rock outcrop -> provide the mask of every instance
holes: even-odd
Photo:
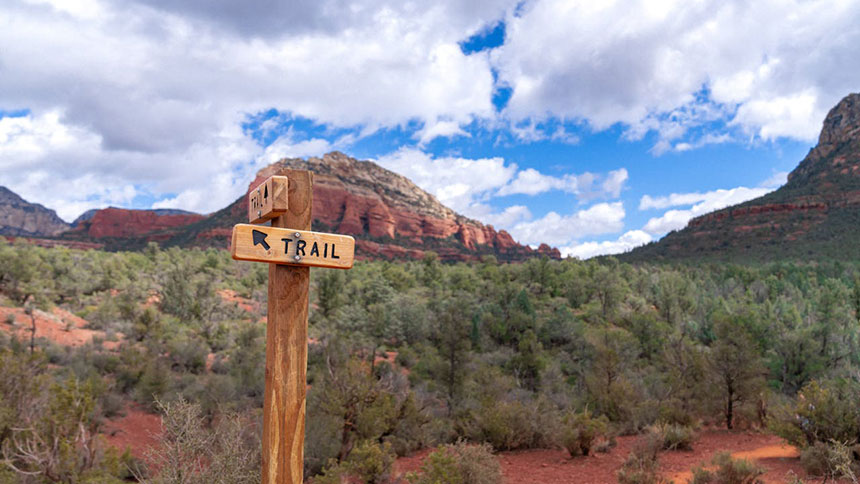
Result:
[[[50,210],[39,204],[29,203],[7,188],[0,186],[0,235],[13,236],[39,237],[44,236],[55,236],[69,229],[70,226],[59,217],[54,210]]]
[[[770,260],[790,258],[860,259],[860,244],[856,243],[860,235],[860,94],[850,94],[839,102],[827,115],[817,144],[790,174],[785,185],[765,196],[694,218],[683,230],[671,233],[659,241],[637,249],[622,257],[631,260],[678,259],[703,257],[730,260]]]

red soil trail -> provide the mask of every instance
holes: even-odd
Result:
[[[767,471],[762,478],[766,484],[786,483],[792,473],[803,479],[808,484],[818,483],[822,481],[808,478],[799,463],[797,449],[787,445],[777,436],[754,432],[707,429],[700,431],[691,451],[668,451],[659,453],[660,468],[664,476],[673,480],[675,484],[685,484],[691,476],[690,470],[694,467],[708,463],[718,452],[727,451],[732,453],[734,457],[753,460]],[[498,457],[504,477],[503,484],[609,484],[617,482],[616,473],[632,449],[637,436],[618,437],[618,445],[609,452],[571,459],[566,451],[541,449],[498,453]],[[423,450],[414,455],[398,459],[395,470],[402,474],[419,469],[424,458],[429,454],[431,450]]]

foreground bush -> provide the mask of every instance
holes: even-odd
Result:
[[[146,459],[158,473],[148,478],[145,470],[136,469],[135,474],[142,484],[187,484],[196,483],[219,484],[256,484],[260,482],[260,459],[259,434],[247,431],[252,427],[235,415],[222,417],[216,426],[208,427],[199,405],[180,400],[172,403],[157,403],[163,415],[162,419],[163,433],[159,446],[146,452]]]
[[[410,474],[407,479],[413,484],[496,484],[502,482],[501,468],[489,445],[471,445],[461,441],[455,444],[442,446],[427,457],[422,466],[420,474]]]
[[[585,411],[568,415],[564,420],[563,444],[572,458],[579,455],[587,456],[591,450],[593,445],[598,437],[606,437],[608,433],[608,421],[606,417],[602,416],[598,418],[593,417],[587,409]]]
[[[618,484],[667,484],[667,481],[660,476],[659,469],[658,453],[662,446],[662,441],[659,436],[653,433],[649,433],[642,436],[635,444],[631,452],[617,473]]]
[[[778,409],[769,421],[770,429],[793,445],[803,448],[813,445],[817,442],[856,442],[860,437],[860,406],[856,405],[860,397],[860,384],[847,380],[814,381],[804,386],[799,393],[794,404]]]
[[[391,482],[393,466],[396,457],[389,444],[382,445],[371,441],[363,441],[354,448],[347,459],[339,463],[332,462],[322,475],[314,478],[313,484],[339,484],[343,482],[371,484],[385,484]]]
[[[843,478],[857,483],[857,465],[851,447],[838,442],[827,443],[817,442],[801,451],[800,460],[805,471],[811,476],[822,477],[826,480]]]
[[[711,462],[713,469],[708,469],[701,467],[693,469],[693,478],[689,484],[764,484],[760,477],[764,474],[764,470],[748,461],[743,459],[733,459],[728,452],[721,452],[715,456]]]
[[[695,432],[691,427],[677,424],[657,424],[649,427],[648,432],[653,434],[660,440],[662,450],[681,450],[692,451],[692,444],[695,439]]]

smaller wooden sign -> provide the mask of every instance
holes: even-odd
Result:
[[[341,235],[246,224],[238,224],[233,227],[231,249],[232,259],[292,265],[348,269],[353,266],[355,241],[353,237]]]
[[[288,178],[284,176],[271,176],[258,186],[250,191],[248,195],[248,218],[250,223],[261,223],[281,215],[288,210]]]

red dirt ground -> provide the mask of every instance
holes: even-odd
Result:
[[[237,304],[236,306],[250,313],[258,313],[260,309],[259,304],[257,301],[239,296],[234,290],[228,289],[217,290],[217,292],[224,302]]]
[[[694,444],[693,451],[667,451],[660,454],[660,464],[663,475],[678,484],[684,484],[691,477],[690,468],[708,462],[719,451],[729,451],[737,458],[753,459],[768,472],[762,477],[766,484],[785,483],[790,471],[802,478],[809,484],[818,483],[822,481],[807,478],[797,458],[797,450],[784,444],[780,438],[772,435],[746,431],[703,430]],[[616,473],[631,450],[637,437],[619,437],[617,446],[609,452],[571,459],[565,450],[535,450],[503,452],[498,455],[504,477],[504,484],[607,484],[617,482]],[[398,459],[396,465],[397,473],[417,471],[430,450],[423,450],[414,455]]]
[[[157,444],[162,429],[160,416],[146,412],[142,407],[136,404],[130,404],[124,410],[125,416],[107,421],[104,426],[103,433],[109,445],[123,451],[128,447],[131,451],[132,455],[137,458],[142,459],[149,448]]]
[[[103,339],[103,348],[111,350],[119,346],[119,341],[105,341],[106,334],[102,331],[86,329],[87,321],[65,310],[54,306],[50,313],[35,309],[36,321],[36,338],[44,338],[62,346],[81,346],[92,341],[94,336]],[[26,314],[23,308],[0,307],[0,330],[12,334],[25,341],[29,341],[31,322],[30,316]],[[14,325],[7,323],[8,314],[13,314],[15,321]]]

